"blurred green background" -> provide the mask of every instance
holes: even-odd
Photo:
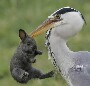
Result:
[[[32,31],[39,25],[52,13],[58,9],[65,6],[69,6],[74,8],[80,11],[84,16],[86,20],[87,24],[88,25],[85,25],[80,33],[69,41],[68,44],[69,47],[74,51],[82,50],[86,50],[90,51],[90,27],[89,21],[90,23],[90,0],[0,0],[0,86],[67,86],[67,85],[60,75],[57,74],[56,77],[42,80],[39,80],[37,79],[29,81],[27,84],[23,85],[18,83],[14,80],[13,79],[10,74],[9,67],[10,60],[12,57],[16,49],[19,44],[20,40],[18,36],[18,30],[21,28],[25,30],[26,30],[27,33],[29,33]],[[44,45],[45,39],[45,34],[44,34],[35,38],[36,42],[37,42],[38,48],[39,49],[43,51],[43,55],[41,56],[37,56],[37,64],[36,62],[33,66],[43,71],[43,72],[47,72],[53,69],[54,69],[53,65],[52,65],[50,60],[46,59],[48,58],[47,49]]]

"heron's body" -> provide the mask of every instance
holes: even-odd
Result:
[[[77,32],[81,30],[81,26],[83,23],[82,19],[78,20],[77,19],[81,18],[80,15],[79,16],[77,12],[70,12],[70,13],[62,15],[61,17],[65,19],[65,20],[64,20],[61,22],[59,22],[59,23],[60,26],[55,27],[47,31],[46,36],[47,41],[47,45],[49,52],[49,53],[51,56],[52,61],[53,59],[53,63],[58,70],[60,70],[63,77],[68,83],[71,86],[90,86],[90,82],[85,79],[87,77],[90,81],[90,74],[88,77],[89,72],[88,74],[87,68],[89,68],[90,64],[90,53],[88,52],[74,52],[70,50],[67,46],[67,44],[66,44],[69,37],[74,36]],[[63,25],[64,25],[65,22],[65,24],[68,23],[72,23],[71,27],[70,25],[61,26]],[[85,76],[86,77],[82,78],[81,77]],[[74,21],[73,18],[73,17],[75,17]],[[85,82],[87,83],[82,83]],[[77,26],[77,30],[76,28]],[[66,19],[65,18],[66,16]],[[72,22],[73,21],[75,22]],[[82,75],[83,73],[83,76]],[[60,24],[61,23],[61,25]]]
[[[68,72],[69,76],[69,79],[72,84],[71,86],[90,86],[90,52],[84,51],[80,51],[78,52],[74,52],[72,55],[74,63],[74,64],[73,68],[70,68]]]
[[[60,71],[61,71],[61,73],[63,77],[68,83],[71,86],[90,86],[90,52],[84,51],[74,52],[72,51],[68,48],[66,42],[67,44],[68,39],[72,37],[78,33],[82,28],[85,22],[85,20],[82,14],[78,11],[72,8],[68,7],[63,7],[65,8],[62,8],[58,10],[49,16],[48,19],[49,25],[53,23],[53,27],[47,31],[46,36],[46,44],[48,48],[49,53],[51,57],[51,59],[56,68]],[[44,22],[46,23],[41,25],[44,26],[44,30],[45,28],[47,23],[48,26],[48,23]],[[41,29],[42,31],[42,27],[40,27]],[[40,33],[40,28],[39,31]]]
[[[54,65],[59,71],[63,77],[67,82],[70,86],[90,86],[90,52],[86,51],[72,52],[74,51],[72,51],[67,47],[66,42],[59,38],[56,39],[56,37],[53,41],[52,38],[53,37],[51,34],[49,38],[48,36],[47,43],[48,51],[51,57],[51,59]]]

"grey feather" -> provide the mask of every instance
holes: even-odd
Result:
[[[74,86],[90,86],[90,52],[86,52],[88,51],[84,52],[86,51],[80,51],[73,54],[74,59],[73,57],[73,59],[75,63],[73,68],[70,68],[68,72],[69,78],[71,82]]]

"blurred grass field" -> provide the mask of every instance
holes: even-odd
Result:
[[[29,81],[28,84],[23,85],[18,83],[14,80],[13,79],[10,74],[9,68],[9,64],[11,57],[12,59],[13,54],[15,51],[20,41],[19,37],[18,36],[18,30],[21,28],[27,31],[27,33],[30,33],[32,31],[46,19],[48,15],[49,15],[58,9],[65,6],[69,6],[74,8],[80,11],[84,16],[86,20],[87,24],[88,25],[85,25],[80,33],[69,41],[68,44],[69,47],[74,51],[82,50],[86,50],[90,51],[90,27],[89,21],[90,23],[90,0],[0,0],[0,86],[67,86],[67,85],[60,75],[56,75],[56,77],[42,80],[39,80],[37,79]],[[43,55],[41,56],[37,56],[37,64],[36,62],[33,66],[43,71],[43,72],[47,72],[55,68],[53,66],[51,63],[52,62],[48,60],[47,47],[46,49],[44,45],[45,39],[45,34],[44,34],[35,38],[36,42],[37,42],[38,48],[39,49],[43,51]]]

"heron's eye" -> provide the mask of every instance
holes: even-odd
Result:
[[[56,18],[60,19],[60,15],[56,14],[58,15],[55,15]]]

